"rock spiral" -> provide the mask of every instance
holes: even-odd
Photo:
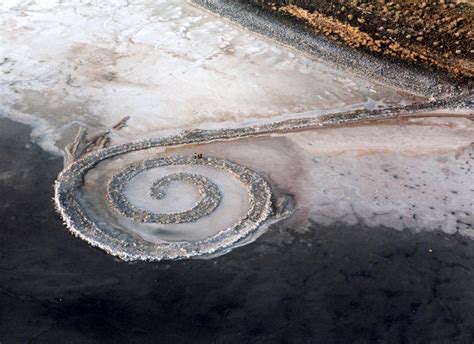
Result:
[[[151,260],[176,259],[217,254],[225,252],[255,234],[259,228],[270,220],[276,207],[272,200],[272,192],[268,183],[258,173],[234,162],[220,158],[187,156],[156,158],[156,152],[152,152],[153,158],[137,159],[129,166],[109,178],[107,187],[100,188],[95,192],[97,212],[89,210],[94,197],[88,199],[87,194],[93,192],[97,185],[87,186],[87,176],[93,175],[105,163],[137,153],[145,153],[156,148],[190,144],[200,144],[272,133],[278,133],[386,118],[395,118],[404,113],[413,113],[457,103],[460,98],[397,108],[338,113],[315,117],[292,119],[263,125],[230,129],[206,130],[191,130],[172,136],[131,142],[95,151],[73,162],[60,173],[55,184],[55,204],[65,223],[72,233],[93,245],[125,260]],[[173,232],[173,228],[149,228],[156,224],[178,226],[190,224],[201,230],[203,220],[211,216],[222,208],[227,211],[233,207],[221,205],[236,196],[232,192],[220,192],[218,184],[213,179],[198,175],[193,169],[200,167],[218,170],[234,177],[245,189],[248,209],[233,223],[202,238],[194,238],[183,240],[152,240],[151,231],[168,234]],[[126,185],[155,167],[179,167],[187,166],[192,170],[185,172],[177,170],[155,179],[153,184],[147,186],[148,203],[169,199],[164,194],[165,188],[179,182],[191,183],[197,188],[201,197],[190,210],[166,212],[151,210],[133,204],[126,195]],[[133,231],[136,222],[145,226],[140,232]],[[203,227],[212,227],[214,222],[208,221]],[[99,171],[96,182],[104,178]],[[286,211],[284,217],[291,215],[291,211]],[[121,217],[115,219],[117,212]],[[190,228],[181,228],[182,232]],[[102,200],[103,194],[108,196]]]
[[[152,155],[151,158],[137,159],[109,176],[102,176],[96,180],[104,179],[104,201],[90,202],[87,193],[98,187],[96,199],[102,194],[100,186],[88,186],[90,175],[101,172],[99,166],[136,150],[145,151],[153,147],[149,142],[143,141],[138,147],[126,144],[97,151],[73,163],[59,175],[56,185],[56,200],[57,206],[70,230],[75,234],[91,244],[125,260],[151,260],[176,259],[217,254],[229,249],[255,232],[272,215],[272,191],[266,180],[256,172],[232,161],[216,157],[176,156],[161,157]],[[215,211],[228,211],[221,208],[223,199],[228,202],[236,195],[221,191],[222,181],[216,182],[211,180],[216,172],[226,175],[241,186],[247,198],[247,208],[233,225],[214,231],[209,236],[195,240],[149,240],[147,236],[150,231],[161,233],[173,233],[173,226],[188,225],[196,226],[192,230],[198,230],[202,220],[212,216]],[[166,202],[173,188],[181,184],[191,185],[197,192],[198,198],[190,208],[183,211],[161,211],[157,209],[149,210],[155,203]],[[136,200],[129,191],[137,185],[141,186],[150,178],[154,181],[146,183],[147,194],[141,200],[141,204],[135,204]],[[133,226],[144,226],[139,235],[133,230]],[[157,173],[162,170],[158,178],[148,177],[146,173]],[[107,212],[96,210],[105,206]],[[178,196],[191,197],[185,193]],[[202,174],[210,172],[211,176],[206,176]],[[200,169],[196,174],[193,169]]]
[[[166,176],[155,181],[151,187],[150,192],[151,197],[157,199],[163,199],[166,195],[165,188],[169,187],[172,182],[183,181],[196,186],[199,191],[201,198],[192,209],[183,212],[175,213],[157,213],[137,208],[129,202],[123,192],[124,187],[128,181],[141,172],[148,169],[174,163],[190,164],[194,162],[192,157],[181,157],[179,158],[153,158],[129,166],[118,174],[113,177],[109,184],[108,191],[108,195],[112,205],[116,209],[123,215],[138,221],[146,223],[160,223],[165,224],[190,222],[195,221],[202,217],[211,214],[219,204],[221,199],[221,195],[217,185],[207,178],[201,175],[186,173],[177,173]]]

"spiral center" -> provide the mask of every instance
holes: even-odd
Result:
[[[217,198],[219,196],[212,195],[207,191],[211,191],[218,188],[213,182],[207,178],[201,175],[194,174],[188,173],[175,173],[170,175],[157,179],[152,185],[150,189],[150,196],[155,199],[160,200],[166,197],[166,191],[170,186],[174,182],[184,182],[191,185],[195,186],[198,190],[201,200],[204,198],[209,197]]]
[[[218,206],[221,200],[221,194],[217,185],[207,178],[201,175],[189,173],[174,173],[161,178],[155,181],[150,188],[150,196],[154,199],[160,200],[166,196],[166,191],[173,182],[184,182],[196,187],[199,193],[200,198],[191,209],[181,212],[170,213],[162,212],[154,212],[137,207],[129,202],[123,191],[126,184],[134,177],[138,174],[146,170],[172,164],[195,164],[191,158],[187,157],[185,158],[161,158],[149,159],[137,164],[132,164],[113,177],[109,184],[109,198],[113,207],[123,215],[139,222],[146,223],[176,224],[181,223],[193,222],[213,212]]]

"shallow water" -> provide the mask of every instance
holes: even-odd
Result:
[[[0,338],[4,343],[98,342],[104,343],[141,342],[200,342],[250,342],[313,342],[315,337],[322,342],[346,343],[387,342],[410,342],[469,343],[473,341],[474,315],[474,268],[473,241],[458,235],[448,235],[439,231],[418,233],[375,227],[341,225],[321,226],[309,218],[304,234],[291,223],[274,226],[256,241],[213,260],[189,260],[154,263],[126,263],[88,245],[67,232],[53,209],[51,184],[62,167],[62,160],[47,153],[29,141],[30,130],[25,126],[6,120],[0,120],[0,153],[9,163],[0,165],[0,191],[3,196],[0,211],[2,222],[0,242]]]

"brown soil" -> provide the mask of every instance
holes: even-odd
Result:
[[[355,0],[278,0],[271,2],[251,0],[261,6],[291,17],[298,19],[318,32],[334,40],[343,42],[351,47],[368,50],[375,53],[409,61],[427,64],[452,73],[473,78],[474,74],[474,41],[473,37],[474,15],[474,0],[452,2],[440,0],[422,1],[413,1]]]

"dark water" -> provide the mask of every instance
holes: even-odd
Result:
[[[52,182],[62,167],[61,159],[51,156],[29,142],[29,128],[7,120],[0,120],[0,338],[2,344],[17,343],[269,343],[474,343],[474,266],[473,241],[437,233],[415,234],[380,228],[376,229],[312,226],[306,234],[297,234],[289,228],[274,228],[254,243],[212,260],[193,260],[158,263],[127,263],[119,261],[71,236],[55,212],[52,200]],[[292,235],[292,243],[278,244],[275,239]]]

